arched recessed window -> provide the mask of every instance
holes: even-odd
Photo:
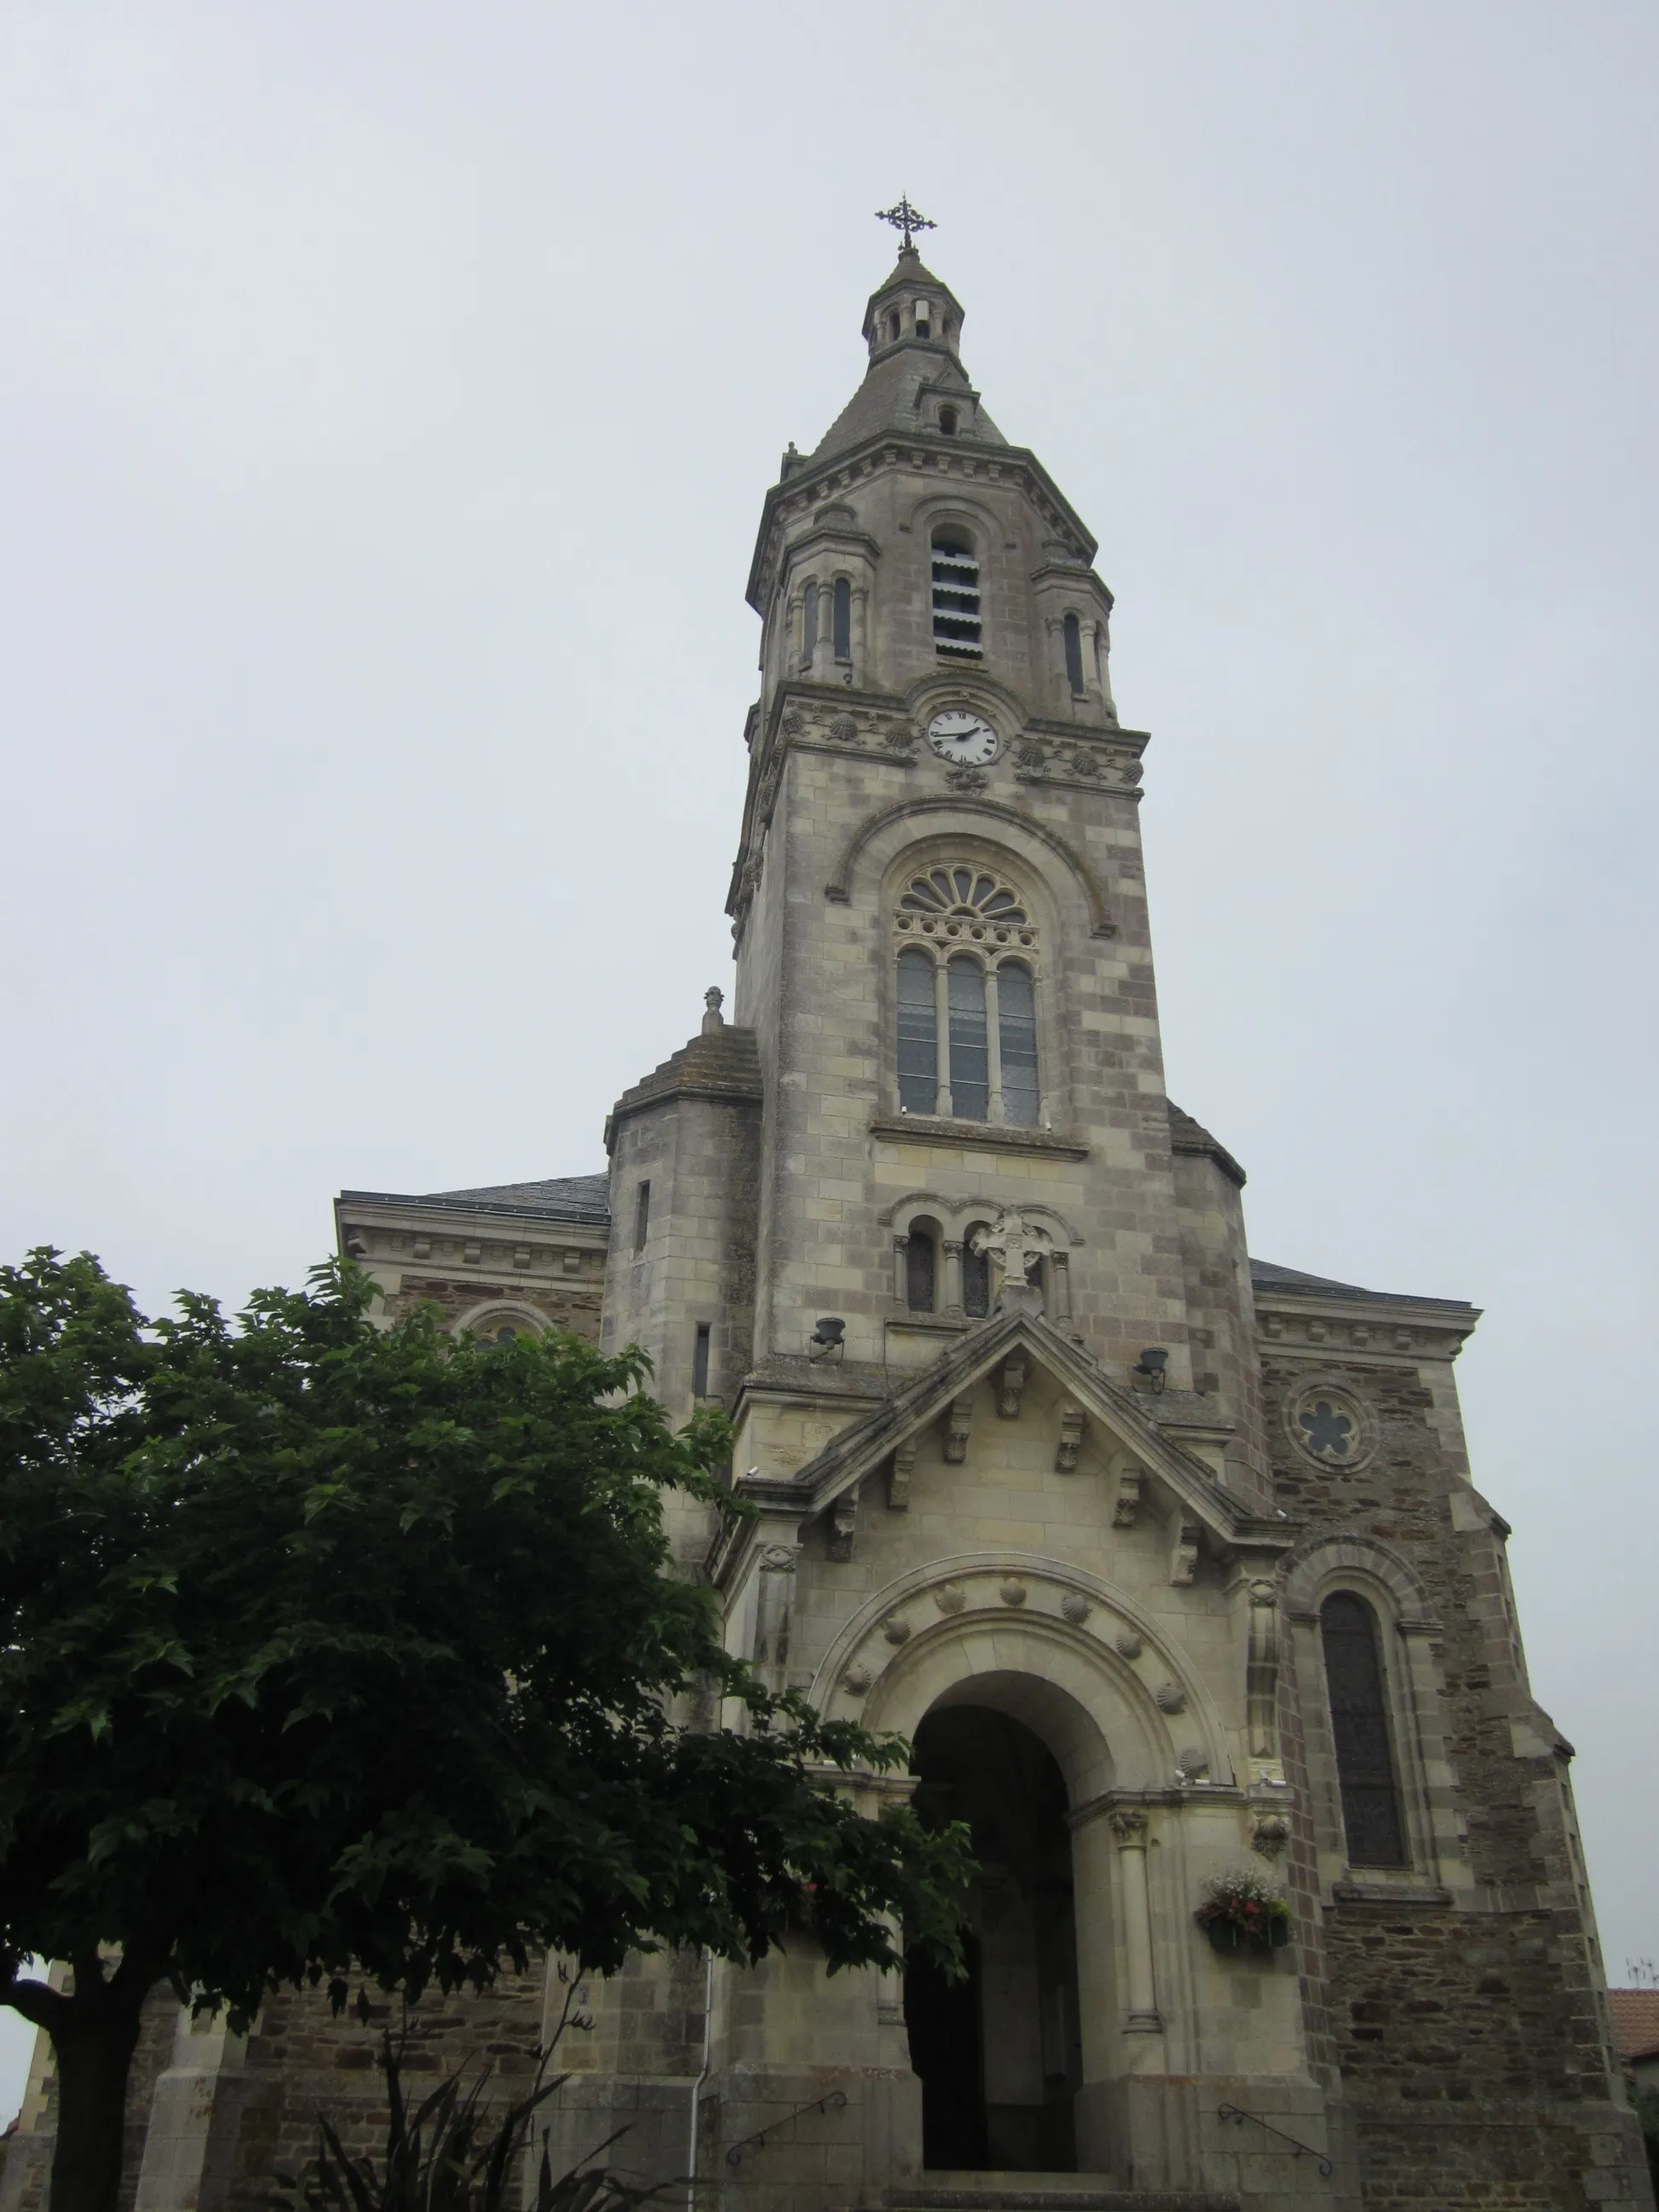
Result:
[[[851,586],[848,578],[841,577],[835,580],[832,596],[832,630],[834,658],[840,662],[851,661],[850,634],[851,629]]]
[[[495,1330],[495,1341],[500,1345],[517,1340],[519,1331],[511,1326],[502,1326]]]
[[[934,961],[921,950],[907,950],[899,956],[898,968],[897,1017],[897,1066],[900,1105],[908,1113],[933,1115],[938,1110],[938,1026]]]
[[[1349,1863],[1357,1867],[1400,1867],[1407,1863],[1399,1796],[1391,1749],[1385,1688],[1375,1615],[1364,1600],[1351,1591],[1335,1591],[1323,1601],[1319,1617]]]
[[[941,434],[952,438],[957,434],[958,424],[957,410],[953,406],[946,405],[941,407],[939,418]]]
[[[913,1221],[908,1235],[905,1252],[906,1305],[911,1312],[933,1312],[935,1307],[938,1254],[936,1240],[929,1224]]]
[[[931,303],[923,300],[916,301],[915,308],[915,320],[916,334],[919,337],[927,338],[931,335],[932,311]]]
[[[986,1223],[977,1222],[969,1225],[964,1236],[963,1249],[963,1296],[964,1314],[970,1318],[986,1317],[989,1310],[989,1261],[987,1254],[974,1249],[975,1237],[989,1226]]]
[[[954,1116],[984,1122],[989,1115],[989,1060],[984,970],[976,958],[965,954],[953,957],[948,963],[947,981],[950,1092]]]
[[[900,336],[901,325],[900,315],[898,310],[892,310],[888,318],[888,334],[890,341],[896,341]]]
[[[979,565],[970,540],[961,529],[946,525],[933,531],[931,547],[933,628],[936,653],[951,659],[980,659],[981,652],[981,614]]]
[[[1034,980],[1030,969],[1019,961],[1006,962],[997,969],[1000,1076],[1004,1120],[1010,1124],[1030,1127],[1038,1122],[1040,1101]]]
[[[818,636],[819,612],[819,586],[814,581],[806,583],[804,594],[804,632],[803,657],[810,659],[816,650]]]
[[[1093,655],[1097,684],[1104,689],[1103,651],[1104,626],[1097,623],[1092,626]]]
[[[1085,688],[1079,619],[1074,613],[1068,613],[1064,617],[1063,629],[1066,665],[1069,685],[1073,694],[1081,694]]]

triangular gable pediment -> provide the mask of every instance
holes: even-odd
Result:
[[[1092,1425],[1112,1437],[1172,1495],[1172,1502],[1205,1529],[1213,1545],[1287,1549],[1295,1534],[1288,1522],[1261,1519],[1248,1504],[1216,1480],[1207,1466],[1159,1428],[1136,1395],[1113,1382],[1089,1355],[1040,1315],[1015,1310],[999,1314],[972,1331],[895,1396],[854,1420],[791,1478],[742,1478],[737,1487],[769,1513],[799,1511],[804,1518],[823,1512],[940,1419],[955,1400],[975,1389],[1020,1348],[1075,1401]]]

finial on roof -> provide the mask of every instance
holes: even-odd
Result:
[[[910,204],[907,196],[902,195],[899,202],[890,210],[876,211],[877,219],[888,222],[902,232],[901,252],[912,251],[912,233],[936,228],[936,223],[923,216]]]
[[[723,1000],[723,992],[717,987],[711,987],[705,993],[705,1010],[701,1026],[702,1035],[720,1034],[725,1027],[720,1010]]]

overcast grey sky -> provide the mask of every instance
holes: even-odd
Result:
[[[965,304],[964,359],[1006,434],[1036,448],[1101,541],[1124,720],[1152,729],[1145,816],[1170,1089],[1243,1158],[1257,1252],[1375,1287],[1473,1297],[1487,1316],[1461,1368],[1479,1486],[1506,1516],[1536,1692],[1569,1735],[1611,1977],[1659,1947],[1650,1350],[1654,1332],[1656,467],[1656,9],[1632,0],[1397,0],[707,7],[349,0],[5,5],[0,9],[0,684],[5,943],[0,1257],[40,1241],[93,1248],[154,1307],[183,1283],[235,1300],[325,1254],[338,1187],[414,1190],[599,1169],[606,1105],[694,1030],[706,984],[730,981],[724,888],[737,831],[758,629],[742,593],[760,501],[786,441],[814,443],[860,378],[862,304],[892,258],[871,212],[906,190],[939,224],[927,256]]]

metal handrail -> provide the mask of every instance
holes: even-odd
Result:
[[[1315,2158],[1320,2177],[1328,2179],[1334,2172],[1334,2163],[1329,2158],[1255,2115],[1230,2104],[1223,2104],[1218,2109],[1218,2119],[1241,2125],[1249,2119],[1268,2134],[1290,2145],[1297,2160],[1304,2154]]]
[[[739,2165],[745,2152],[763,2144],[767,2138],[793,2121],[810,2114],[844,2108],[848,2102],[845,2090],[835,2089],[816,2100],[802,2106],[769,2126],[733,2145],[726,2154],[726,2164],[734,2168]]]

